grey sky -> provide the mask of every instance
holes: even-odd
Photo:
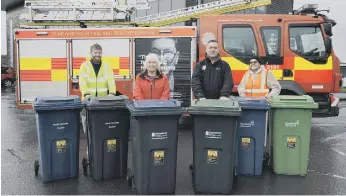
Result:
[[[346,31],[345,9],[346,7],[346,0],[294,0],[294,9],[296,9],[300,7],[305,4],[318,4],[318,9],[326,9],[330,8],[330,13],[324,12],[329,18],[334,19],[337,23],[337,24],[333,29],[333,34],[332,38],[333,42],[333,46],[336,54],[340,59],[341,61],[346,62],[346,37],[345,39]]]

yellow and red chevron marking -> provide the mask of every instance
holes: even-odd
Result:
[[[126,76],[130,75],[130,58],[128,57],[102,57],[102,61],[107,63],[112,67],[113,71],[113,73],[117,76]],[[80,66],[83,62],[91,60],[90,59],[90,57],[74,57],[73,60],[73,74],[74,76],[79,75],[79,72]]]
[[[67,79],[67,59],[65,58],[20,58],[20,65],[19,69],[20,73],[20,80],[23,81],[66,81]]]
[[[301,57],[297,57],[291,56],[293,57],[284,57],[284,64],[279,66],[273,66],[269,65],[265,67],[271,70],[275,77],[280,80],[290,80],[294,81],[298,83],[332,83],[333,73],[333,66],[332,61],[334,60],[330,56],[326,64],[315,64]],[[236,85],[239,84],[243,76],[248,69],[248,64],[246,64],[233,57],[222,57],[222,60],[226,61],[230,65],[232,72],[234,82]],[[293,77],[283,77],[283,69],[290,69],[293,73]]]

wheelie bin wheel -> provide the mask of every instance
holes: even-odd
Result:
[[[271,162],[270,157],[268,152],[265,152],[264,157],[264,161],[263,166],[270,166],[270,160]]]
[[[235,175],[233,177],[233,184],[238,184],[238,177],[239,176]]]
[[[131,170],[128,169],[126,177],[127,182],[128,186],[132,186],[133,176]]]
[[[87,159],[85,158],[83,158],[82,163],[83,170],[84,174],[87,174],[87,165],[88,167]]]
[[[134,176],[132,174],[131,179],[131,187],[132,191],[136,193],[137,194],[138,194],[136,189],[134,180]]]
[[[235,169],[234,168],[233,175],[233,184],[237,184],[238,182],[238,176]]]
[[[35,160],[34,164],[35,176],[39,175],[38,174],[39,168],[39,164],[38,160]]]
[[[193,164],[190,164],[189,167],[190,170],[193,170]]]

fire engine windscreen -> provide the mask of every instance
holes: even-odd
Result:
[[[323,36],[320,27],[318,26],[312,27],[314,26],[309,26],[307,27],[290,27],[290,47],[292,51],[308,60],[314,60],[323,59],[327,57],[325,44],[324,43]]]

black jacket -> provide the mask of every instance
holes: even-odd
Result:
[[[197,63],[194,69],[192,77],[192,87],[193,95],[198,99],[202,98],[211,99],[218,99],[222,96],[228,97],[231,95],[234,84],[233,81],[231,69],[228,63],[220,59],[213,64],[211,63],[210,59],[207,58]]]

